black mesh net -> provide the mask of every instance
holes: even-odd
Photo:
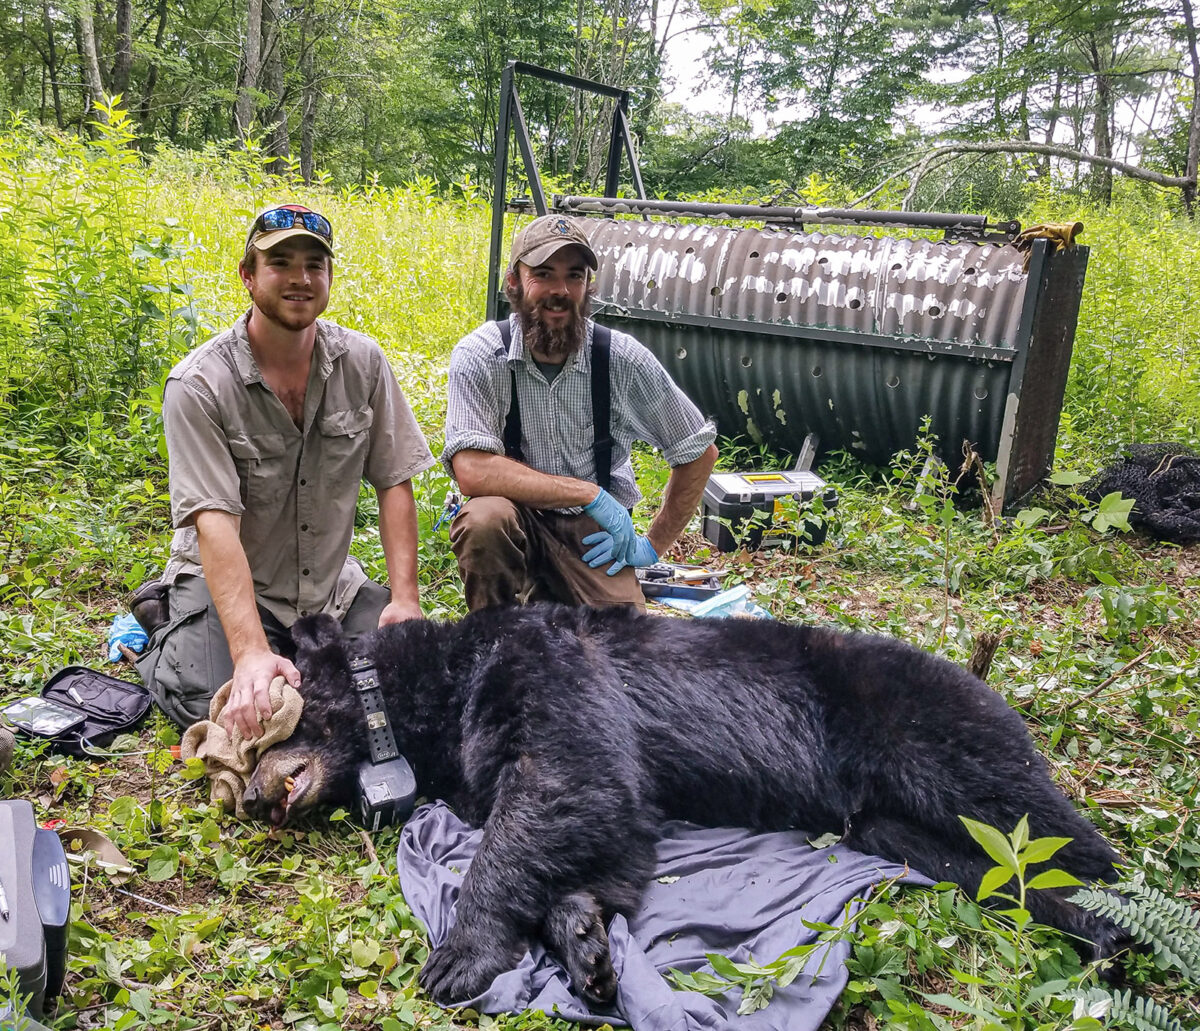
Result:
[[[1135,503],[1129,517],[1130,523],[1158,539],[1184,544],[1200,542],[1200,453],[1178,444],[1162,443],[1158,444],[1132,444],[1124,446],[1117,460],[1082,486],[1081,493],[1090,500],[1097,501],[1116,490]]]

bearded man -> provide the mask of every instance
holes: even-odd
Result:
[[[545,600],[592,605],[645,605],[634,569],[655,563],[683,530],[696,509],[716,459],[715,430],[643,345],[627,334],[597,326],[590,318],[591,275],[598,261],[579,222],[556,214],[537,218],[514,237],[505,287],[513,311],[507,321],[485,323],[459,342],[451,354],[443,462],[468,498],[452,522],[450,536],[470,609]],[[629,516],[640,495],[629,458],[635,439],[659,448],[671,468],[661,505],[645,536],[637,533]]]
[[[234,325],[197,348],[171,370],[164,388],[162,411],[169,462],[171,513],[176,530],[163,578],[138,589],[132,612],[152,636],[137,666],[163,711],[182,727],[209,716],[209,699],[227,679],[233,684],[221,719],[253,739],[272,712],[268,687],[277,675],[300,687],[300,673],[284,654],[291,651],[290,625],[299,617],[328,612],[352,634],[421,616],[417,574],[418,525],[411,479],[435,461],[380,346],[369,337],[319,318],[328,304],[333,268],[333,230],[326,217],[300,204],[286,204],[260,212],[249,224],[238,272],[252,305]],[[349,553],[361,481],[372,484],[378,500],[380,538],[390,586],[373,583]]]

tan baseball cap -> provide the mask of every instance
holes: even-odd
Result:
[[[281,205],[273,205],[258,212],[251,221],[247,229],[246,248],[252,244],[259,250],[264,252],[286,240],[298,237],[308,237],[315,240],[333,257],[334,251],[331,225],[326,217],[303,205],[289,203]],[[287,224],[290,215],[291,225]]]
[[[559,214],[549,214],[536,219],[517,234],[512,245],[509,268],[514,270],[519,262],[532,266],[544,264],[556,252],[566,246],[576,246],[581,248],[591,269],[597,269],[597,258],[579,221]]]

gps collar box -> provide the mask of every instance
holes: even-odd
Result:
[[[357,772],[360,818],[363,826],[372,831],[405,820],[412,811],[416,797],[416,780],[410,765],[400,753],[387,714],[376,668],[370,656],[359,654],[350,658],[351,677],[365,714],[371,760],[361,763]]]

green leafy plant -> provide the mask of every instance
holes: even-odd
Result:
[[[1166,968],[1176,969],[1195,981],[1200,981],[1200,910],[1194,909],[1154,887],[1134,881],[1124,881],[1114,886],[1113,892],[1097,888],[1084,888],[1071,896],[1071,901],[1090,911],[1102,914],[1129,932],[1137,942],[1150,948],[1154,957]]]

